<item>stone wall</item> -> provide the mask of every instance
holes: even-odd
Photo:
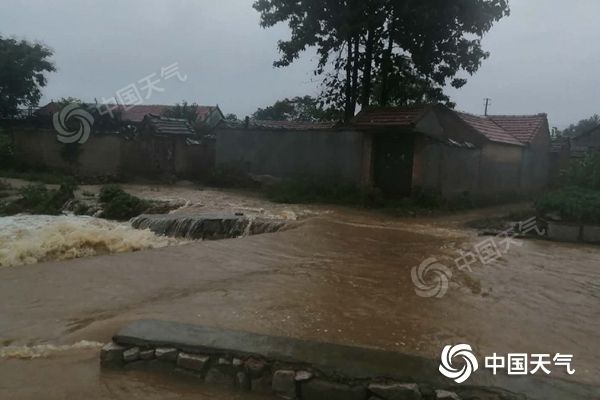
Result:
[[[531,392],[547,393],[551,389],[554,396],[544,396],[544,400],[563,400],[565,393],[587,392],[587,388],[561,385],[547,379],[528,377],[519,382],[481,371],[471,376],[469,384],[457,384],[438,373],[439,362],[408,354],[283,337],[271,336],[175,322],[152,320],[139,320],[131,323],[119,331],[100,353],[101,364],[104,368],[119,369],[149,368],[171,374],[178,371],[202,383],[225,386],[291,400],[435,400],[439,399],[468,400],[525,400]]]
[[[102,365],[106,367],[116,367],[129,365],[138,366],[156,364],[164,368],[171,368],[196,376],[198,381],[206,384],[227,386],[243,392],[251,392],[291,400],[457,400],[464,399],[457,392],[464,391],[471,399],[490,400],[515,400],[526,398],[498,389],[463,388],[459,391],[440,389],[428,384],[420,384],[395,381],[384,377],[370,379],[364,377],[360,378],[328,374],[309,364],[275,360],[259,355],[249,355],[241,353],[224,352],[214,349],[203,353],[182,350],[175,347],[146,345],[142,346],[121,345],[111,341],[102,348],[100,356]]]

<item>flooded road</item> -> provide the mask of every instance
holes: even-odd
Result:
[[[438,359],[444,344],[470,343],[479,354],[519,352],[528,353],[573,353],[576,375],[555,375],[572,381],[599,385],[600,329],[600,247],[572,245],[525,239],[494,264],[472,266],[472,272],[454,269],[449,289],[444,298],[423,298],[416,294],[410,270],[432,256],[449,266],[459,250],[484,240],[462,226],[464,222],[481,216],[470,212],[446,218],[395,219],[371,212],[329,208],[314,212],[295,229],[269,234],[211,242],[201,242],[134,253],[105,256],[0,269],[0,341],[4,346],[71,345],[81,341],[106,342],[125,323],[142,318],[155,318],[263,333],[382,348]],[[36,371],[52,364],[62,381],[71,379],[73,356],[88,374],[72,393],[94,393],[98,398],[107,393],[96,363],[97,350],[87,349],[34,360],[0,359],[0,375],[23,381],[27,370]],[[160,398],[161,389],[149,385],[153,378],[139,380]],[[33,380],[41,391],[47,382],[42,378]],[[62,398],[58,387],[49,398]],[[250,199],[248,208],[261,208]],[[23,390],[18,398],[32,398]],[[119,377],[126,393],[128,384]],[[0,390],[9,387],[2,382]]]

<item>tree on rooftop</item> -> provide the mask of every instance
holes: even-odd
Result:
[[[443,88],[449,84],[459,89],[467,81],[458,76],[462,73],[474,74],[488,54],[481,48],[481,39],[496,21],[509,14],[508,0],[255,0],[254,7],[261,15],[261,26],[271,27],[281,22],[287,22],[291,30],[291,38],[278,42],[281,58],[273,64],[278,67],[291,65],[307,48],[316,48],[319,59],[313,74],[323,77],[323,89],[320,100],[326,105],[344,109],[344,120],[352,119],[358,104],[365,108],[373,103],[378,105],[403,104],[426,101],[450,101],[443,94]]]
[[[184,119],[194,125],[197,119],[198,115],[198,108],[199,106],[195,103],[190,104],[186,101],[181,102],[183,103],[178,103],[174,106],[164,111],[163,116],[171,118]]]
[[[0,37],[0,117],[11,117],[17,115],[19,107],[33,107],[37,106],[41,97],[41,88],[45,87],[47,83],[46,73],[55,71],[55,65],[49,60],[53,53],[48,47],[38,43],[31,43],[25,40],[18,41],[14,39]]]

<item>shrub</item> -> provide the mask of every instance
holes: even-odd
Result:
[[[99,199],[102,204],[103,211],[101,216],[104,218],[118,220],[128,220],[145,212],[150,207],[150,203],[129,194],[124,191],[119,187],[115,185],[108,185],[101,188],[100,192]]]
[[[600,190],[600,153],[591,153],[581,160],[571,163],[567,169],[561,174],[561,181],[564,186],[577,186],[590,189]]]
[[[541,199],[536,202],[536,209],[540,214],[556,213],[563,219],[574,222],[586,222],[600,224],[600,191],[574,186],[570,186],[557,191],[546,194]]]
[[[66,203],[74,198],[74,192],[78,187],[72,180],[67,180],[61,184],[59,190],[49,190],[45,185],[41,184],[30,185],[20,189],[18,193],[20,197],[14,201],[4,205],[0,211],[0,213],[8,215],[23,213],[55,215],[61,214]]]

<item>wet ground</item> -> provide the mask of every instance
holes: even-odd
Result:
[[[237,239],[195,243],[140,252],[0,269],[0,341],[4,346],[69,345],[85,340],[105,343],[124,323],[141,318],[159,318],[256,332],[375,347],[438,358],[443,345],[462,342],[471,344],[479,354],[519,352],[528,353],[574,353],[575,375],[556,374],[562,379],[599,385],[600,329],[600,247],[564,244],[529,239],[513,245],[496,263],[472,265],[472,272],[454,269],[452,262],[460,248],[467,249],[485,239],[462,227],[471,220],[507,212],[505,207],[442,218],[399,219],[372,212],[334,208],[273,206],[254,196],[183,188],[171,194],[184,198],[188,192],[192,199],[185,210],[240,207],[258,212],[304,217],[297,229]],[[196,392],[208,389],[143,373],[117,377],[99,374],[95,349],[65,351],[36,360],[0,359],[0,383],[0,393],[11,393],[10,398],[37,398],[34,393],[51,393],[44,398],[101,398],[112,392],[115,398],[199,398]],[[449,288],[443,298],[424,298],[416,295],[410,269],[433,256],[454,271]],[[168,193],[161,189],[138,189],[140,194],[145,190],[159,198]],[[209,394],[217,399],[236,398],[234,394]],[[18,383],[28,381],[29,388],[17,389]],[[77,379],[77,385],[55,385]],[[44,374],[53,368],[54,381]]]

